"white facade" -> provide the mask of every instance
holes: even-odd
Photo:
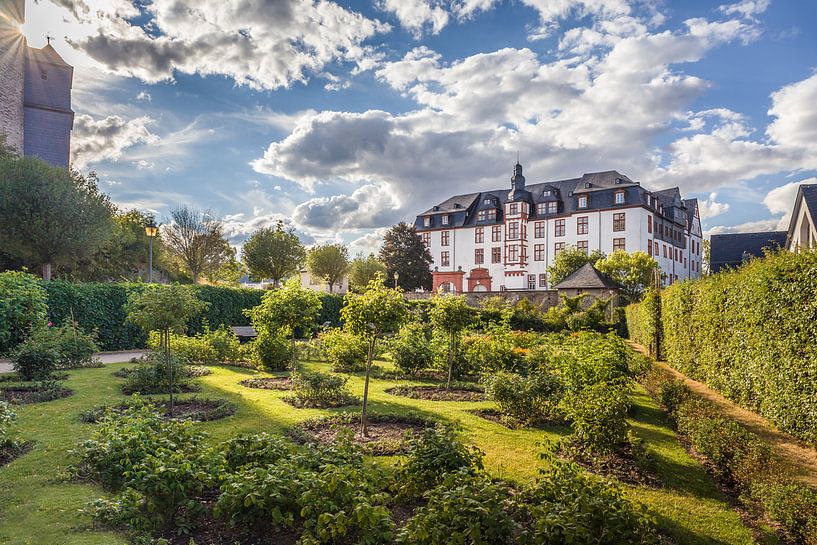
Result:
[[[324,293],[328,293],[330,292],[328,284],[323,279],[314,277],[310,274],[308,270],[304,269],[300,271],[301,286],[312,290]],[[332,293],[339,294],[346,294],[348,291],[349,283],[348,276],[344,275],[340,281],[333,286]]]
[[[802,189],[798,194],[791,222],[789,232],[788,249],[791,251],[799,251],[806,249],[817,247],[817,227],[811,213],[810,207],[804,204]]]

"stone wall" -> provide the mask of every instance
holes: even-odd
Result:
[[[500,297],[512,304],[514,304],[523,298],[538,306],[543,310],[559,305],[560,299],[556,290],[541,290],[519,291],[513,291],[477,292],[471,292],[463,294],[470,305],[475,306],[481,305],[482,301],[491,297]],[[431,292],[411,292],[405,294],[406,299],[411,300],[426,300],[432,298],[434,294]]]
[[[19,152],[23,152],[23,125],[24,63],[26,47],[25,39],[14,24],[10,22],[12,18],[21,17],[14,9],[14,1],[8,3],[0,2],[0,134],[6,135],[7,143]]]

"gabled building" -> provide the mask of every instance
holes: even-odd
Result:
[[[791,251],[796,251],[817,247],[817,212],[817,185],[813,184],[799,186],[787,235],[787,248]]]
[[[574,246],[588,253],[596,249],[608,254],[615,250],[647,252],[659,262],[667,283],[700,275],[702,233],[696,199],[683,200],[677,188],[651,192],[617,171],[589,173],[573,179],[527,184],[522,165],[516,163],[509,188],[454,196],[416,216],[415,225],[433,258],[433,286],[435,290],[460,292],[549,289],[547,269],[559,251]]]

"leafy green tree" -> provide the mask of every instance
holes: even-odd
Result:
[[[307,251],[306,258],[306,262],[307,268],[312,276],[323,279],[328,285],[330,294],[333,290],[334,285],[340,283],[348,271],[349,267],[348,252],[347,248],[342,244],[328,244],[314,246]]]
[[[656,270],[659,270],[659,265],[653,257],[644,252],[639,251],[631,253],[621,250],[617,250],[608,256],[597,261],[595,265],[596,269],[610,277],[622,286],[622,292],[632,303],[641,298],[645,290],[651,285],[653,276]]]
[[[203,212],[186,206],[181,206],[171,211],[171,221],[163,228],[162,233],[164,244],[168,251],[184,269],[192,275],[194,283],[198,284],[201,276],[216,271],[234,256],[235,252],[224,237],[224,227],[223,222],[217,219],[208,211]]]
[[[292,228],[286,229],[280,220],[274,228],[261,228],[251,235],[244,245],[242,255],[243,260],[251,276],[258,280],[269,279],[273,280],[274,286],[278,287],[282,279],[297,274],[307,255],[303,246]]]
[[[710,274],[711,270],[710,260],[711,256],[711,247],[710,240],[704,240],[702,244],[702,270],[703,274]]]
[[[92,173],[86,178],[77,172],[51,166],[39,159],[31,157],[7,157],[0,159],[0,247],[12,256],[41,266],[43,279],[50,280],[53,266],[73,263],[97,250],[111,235],[113,206],[107,196],[99,192],[96,175]]]
[[[263,332],[273,335],[280,331],[291,338],[292,358],[291,368],[295,372],[297,363],[295,345],[295,338],[296,330],[300,329],[305,331],[315,326],[322,307],[319,293],[301,286],[299,277],[293,277],[285,283],[283,287],[269,291],[263,295],[261,305],[247,311],[254,327],[259,333]]]
[[[38,279],[34,276],[25,272],[7,271],[0,274],[0,354],[5,353],[24,340],[28,334],[34,330],[45,326],[47,321],[47,294]]]
[[[430,290],[432,286],[432,278],[430,270],[430,266],[433,260],[415,227],[404,222],[400,222],[389,229],[384,237],[384,242],[380,250],[379,258],[386,265],[387,271],[386,281],[390,281],[393,277],[395,272],[399,275],[398,284],[404,291],[413,291],[420,288]]]
[[[587,263],[594,265],[599,260],[606,256],[600,250],[595,250],[587,254],[582,250],[575,247],[569,247],[558,252],[552,264],[547,269],[550,286],[555,286]]]
[[[368,436],[368,393],[372,362],[375,352],[377,342],[384,334],[396,332],[405,321],[408,314],[407,306],[403,296],[399,290],[388,288],[384,285],[385,279],[379,274],[368,285],[365,291],[361,294],[348,293],[345,298],[346,303],[341,313],[345,329],[368,340],[368,351],[366,369],[361,422],[361,435]]]
[[[175,285],[161,286],[152,285],[140,294],[134,294],[129,301],[127,308],[127,320],[147,331],[158,331],[160,335],[160,349],[164,356],[168,371],[169,385],[169,416],[173,415],[173,366],[171,362],[169,339],[170,333],[183,333],[186,329],[188,321],[192,318],[206,310],[208,303],[198,300],[192,290],[186,287]]]
[[[228,247],[225,251],[225,260],[218,268],[204,273],[205,279],[212,284],[237,286],[242,276],[246,273],[246,269],[243,264],[236,257],[236,252],[233,247],[228,245]]]
[[[474,310],[468,305],[464,296],[448,295],[439,295],[433,298],[433,306],[429,314],[433,327],[446,334],[449,338],[448,371],[446,390],[450,389],[451,380],[453,372],[454,358],[458,338],[463,329],[470,325],[474,317]]]
[[[357,292],[363,291],[370,282],[380,273],[384,278],[387,272],[386,266],[373,253],[366,256],[359,254],[351,261],[349,269],[349,284],[350,290]]]

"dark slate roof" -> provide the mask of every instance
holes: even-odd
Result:
[[[817,219],[817,184],[804,184],[799,186],[797,195],[787,234],[788,236],[786,243],[792,238],[796,221],[800,214],[800,209],[801,203],[805,204],[813,220]]]
[[[784,231],[772,231],[768,232],[742,233],[722,234],[712,235],[710,241],[710,271],[714,273],[726,267],[739,267],[744,261],[744,252],[747,256],[762,257],[764,248],[775,250],[785,246],[788,233]]]
[[[617,283],[607,276],[596,269],[591,264],[587,263],[570,275],[554,287],[558,290],[563,289],[616,289],[620,287]]]

